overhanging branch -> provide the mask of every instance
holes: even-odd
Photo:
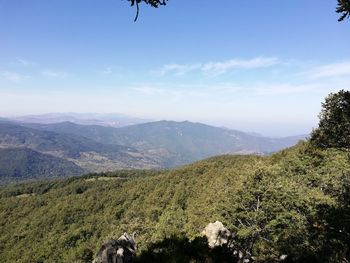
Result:
[[[132,6],[136,5],[136,15],[134,21],[135,22],[137,21],[139,14],[139,4],[142,2],[147,3],[145,4],[152,6],[150,7],[158,8],[159,6],[166,5],[166,2],[169,0],[127,0],[131,3],[131,7]]]

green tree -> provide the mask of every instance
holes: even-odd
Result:
[[[238,262],[244,262],[253,258],[255,262],[278,262],[283,255],[287,255],[294,262],[303,256],[304,252],[308,250],[308,242],[309,236],[307,228],[314,212],[310,202],[324,203],[326,198],[319,192],[321,197],[320,200],[309,201],[310,196],[309,189],[300,185],[295,183],[284,171],[282,176],[273,169],[266,167],[260,167],[255,173],[244,185],[242,189],[238,192],[239,197],[236,202],[237,208],[233,216],[234,234],[232,245],[233,249],[237,251],[242,255]]]
[[[335,148],[344,149],[350,151],[350,91],[342,90],[336,93],[332,93],[326,97],[325,101],[322,105],[322,110],[319,116],[320,120],[319,123],[319,127],[312,132],[311,138],[311,142],[315,144],[317,147],[324,148]]]

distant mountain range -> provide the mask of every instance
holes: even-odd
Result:
[[[199,123],[188,122],[160,121],[140,124],[119,128],[109,127],[98,125],[83,125],[71,122],[47,123],[20,123],[17,118],[15,122],[0,120],[0,148],[12,148],[12,156],[16,155],[14,148],[20,149],[23,153],[23,148],[33,150],[26,152],[27,156],[40,154],[68,162],[60,162],[59,167],[65,167],[75,173],[108,171],[120,169],[139,168],[143,169],[158,168],[168,168],[187,164],[208,157],[225,154],[267,154],[295,145],[299,140],[304,139],[306,135],[280,138],[269,138],[239,131],[215,127]],[[51,164],[59,161],[47,159],[47,163]],[[71,167],[72,163],[81,169],[81,171]],[[13,175],[9,168],[5,168],[7,174]],[[36,163],[38,158],[33,157],[31,162]],[[46,159],[39,158],[42,166]],[[0,150],[0,155],[9,154]],[[0,176],[2,173],[2,166],[0,166]],[[10,167],[15,169],[16,164]],[[28,168],[24,174],[28,174]]]
[[[161,167],[172,167],[188,163],[215,155],[228,154],[265,154],[277,151],[281,149],[289,147],[295,144],[306,136],[299,136],[280,138],[270,138],[253,135],[235,130],[215,127],[199,123],[166,121],[159,121],[125,127],[118,129],[93,125],[79,125],[68,122],[45,125],[39,124],[28,124],[33,128],[48,131],[54,131],[63,134],[70,134],[79,135],[104,144],[113,145],[121,145],[135,148],[151,158],[157,161]]]
[[[120,127],[148,122],[151,120],[132,117],[123,114],[113,113],[102,114],[96,113],[47,113],[49,114],[33,115],[29,115],[16,117],[11,119],[21,122],[28,123],[37,123],[46,124],[64,122],[72,122],[77,124],[88,125],[98,125],[110,127]]]

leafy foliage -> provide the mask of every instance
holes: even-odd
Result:
[[[226,262],[214,260],[219,258],[200,244],[200,233],[209,222],[219,220],[236,234],[232,242],[234,248],[254,258],[256,262],[275,262],[282,254],[287,254],[291,262],[302,262],[306,256],[314,259],[322,255],[323,262],[338,262],[339,257],[347,258],[348,235],[334,235],[340,231],[349,231],[348,221],[342,221],[334,215],[348,215],[347,190],[348,184],[343,175],[350,173],[350,165],[344,152],[336,149],[318,149],[308,143],[302,143],[297,146],[269,157],[247,156],[221,156],[198,162],[175,170],[165,171],[122,171],[114,173],[88,175],[83,177],[52,181],[21,184],[0,188],[0,258],[5,262],[88,262],[103,242],[110,237],[117,237],[125,231],[129,232],[138,231],[139,258],[140,262],[146,262],[150,258],[157,262],[166,262],[171,257],[174,263],[180,258],[187,262]],[[199,248],[197,252],[190,249]]]
[[[43,154],[30,149],[22,148],[15,148],[1,149],[0,147],[0,182],[29,179],[38,179],[47,177],[70,176],[83,174],[85,171],[81,168],[72,162],[49,155]]]
[[[319,126],[316,130],[314,130],[311,137],[311,141],[317,145],[318,147],[327,148],[333,147],[337,148],[350,149],[350,91],[342,90],[336,93],[332,93],[326,98],[324,103],[322,103],[322,110],[319,116],[320,119]]]
[[[350,0],[338,0],[338,5],[336,11],[336,12],[341,14],[340,19],[339,17],[338,21],[342,21],[346,18],[350,17]]]
[[[147,250],[142,252],[136,259],[136,263],[146,263],[150,262],[155,263],[170,262],[193,263],[210,262],[214,263],[218,263],[235,262],[231,252],[226,248],[217,248],[212,250],[208,247],[206,237],[198,237],[193,240],[189,240],[188,238],[184,237],[179,237],[175,236],[167,238],[159,242],[152,244]]]

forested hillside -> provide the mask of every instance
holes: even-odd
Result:
[[[41,153],[46,154],[72,162],[79,166],[82,170],[95,172],[96,171],[106,171],[127,168],[154,168],[159,166],[156,162],[145,156],[132,147],[113,144],[113,145],[104,144],[79,135],[58,133],[53,131],[44,131],[23,126],[17,123],[12,122],[0,122],[0,148],[27,148]],[[32,174],[33,177],[37,175]]]
[[[38,152],[27,148],[8,148],[4,149],[0,148],[0,181],[3,183],[7,181],[12,181],[28,179],[37,179],[69,176],[80,175],[87,172],[72,162],[56,157]]]
[[[212,158],[174,170],[161,172],[131,171],[91,175],[83,177],[45,182],[31,183],[1,188],[0,217],[0,257],[3,262],[90,262],[102,242],[110,237],[116,237],[125,231],[138,231],[139,259],[142,263],[142,253],[147,253],[151,258],[155,250],[146,250],[167,238],[178,240],[185,238],[192,239],[201,235],[199,234],[210,221],[221,220],[235,235],[234,240],[239,249],[245,253],[251,253],[256,262],[274,262],[282,255],[288,255],[289,262],[329,262],[340,262],[348,252],[349,230],[349,196],[350,164],[346,153],[340,150],[330,149],[321,150],[308,143],[301,143],[295,147],[267,157],[247,156],[225,156]],[[159,253],[167,253],[167,260],[174,262],[181,258],[186,262],[204,262],[203,257],[180,255],[187,251],[173,253],[169,249]]]
[[[48,178],[58,173],[54,171],[62,171],[58,176],[77,175],[87,172],[104,172],[125,169],[159,169],[175,167],[217,155],[228,154],[262,154],[274,152],[296,144],[301,139],[306,136],[300,136],[281,138],[269,138],[228,129],[215,127],[199,123],[166,121],[147,123],[120,128],[106,127],[98,125],[81,125],[69,122],[45,124],[35,123],[20,123],[4,119],[0,121],[0,148],[9,149],[19,148],[27,149],[27,153],[33,157],[19,162],[17,157],[11,162],[0,168],[0,182],[11,181],[11,177],[16,181],[31,178]],[[34,157],[35,153],[39,153],[51,159],[50,164],[51,170],[43,168],[42,159]],[[76,165],[71,172],[69,168],[62,172],[63,163]],[[0,160],[7,157],[5,152],[0,152]],[[40,167],[44,169],[37,170],[30,167]],[[81,172],[77,172],[77,167]]]

